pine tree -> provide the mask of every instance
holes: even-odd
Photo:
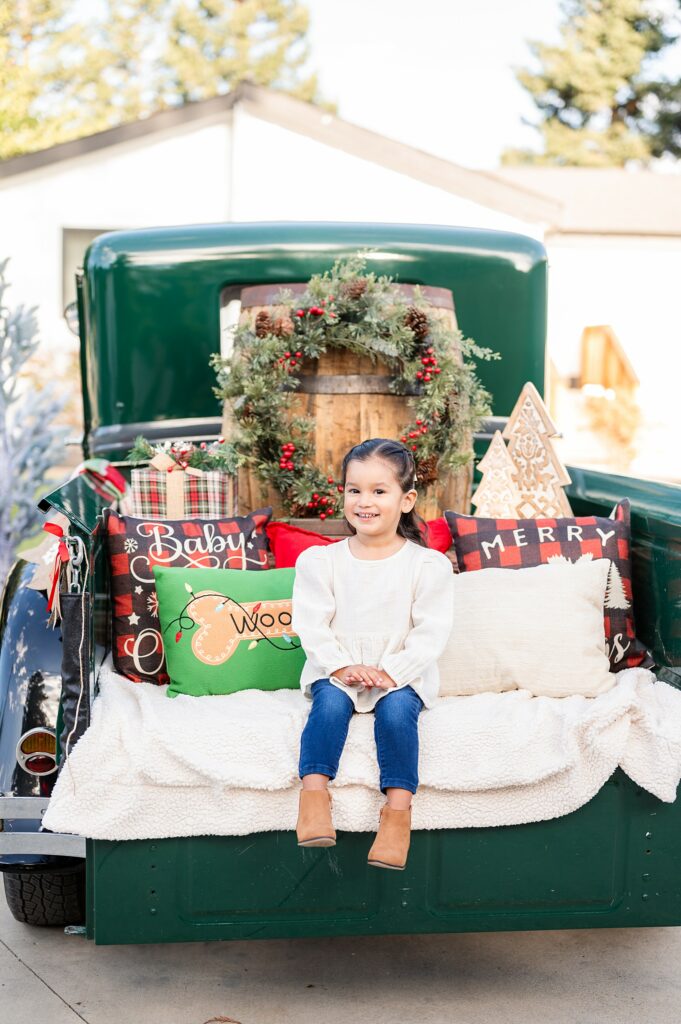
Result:
[[[245,79],[288,92],[308,102],[320,102],[316,77],[302,71],[309,54],[306,45],[308,12],[297,0],[187,0],[102,0],[92,14],[65,0],[0,0],[0,160],[96,133],[193,100],[200,100],[228,92]]]
[[[26,309],[22,305],[12,310],[5,303],[5,293],[8,287],[5,274],[9,259],[0,261],[0,482],[0,584],[4,581],[13,562],[17,545],[31,534],[43,518],[37,507],[40,491],[45,491],[45,474],[62,456],[65,430],[55,429],[53,421],[64,405],[49,386],[38,392],[30,388],[22,388],[22,371],[39,346],[35,308]]]
[[[561,27],[562,43],[554,47],[535,41],[529,43],[532,54],[541,67],[539,71],[516,70],[517,79],[531,95],[543,118],[538,127],[543,139],[543,152],[508,150],[501,156],[504,163],[554,164],[593,167],[622,166],[631,160],[648,161],[659,145],[660,127],[644,118],[652,98],[663,86],[646,80],[648,61],[676,38],[667,29],[663,16],[652,12],[645,0],[562,0],[563,22]],[[668,102],[664,114],[674,116],[674,102]]]
[[[149,105],[143,102],[142,70],[138,54],[151,37],[154,25],[135,16],[140,8],[154,8],[161,0],[134,0],[112,7],[111,16],[97,23],[81,21],[68,0],[0,0],[0,160],[95,133],[151,112]]]
[[[298,74],[310,55],[305,40],[309,24],[308,10],[297,0],[206,0],[198,5],[189,0],[177,0],[171,15],[168,44],[163,57],[163,65],[168,71],[170,93],[179,95],[183,101],[205,99],[227,91],[243,80],[284,90],[310,102],[317,101],[317,81],[314,75],[301,79]]]
[[[641,89],[636,101],[637,110],[636,119],[639,126],[647,137],[652,157],[658,158],[668,155],[681,159],[681,81],[673,81],[662,79],[657,79],[649,82]]]

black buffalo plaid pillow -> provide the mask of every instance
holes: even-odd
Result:
[[[273,510],[267,506],[248,515],[216,519],[150,520],[120,515],[110,510],[107,517],[107,542],[112,594],[113,660],[116,670],[134,681],[160,684],[169,683],[159,625],[158,602],[152,569],[154,565],[186,567],[207,567],[258,570],[268,569],[268,543],[265,529]]]
[[[520,519],[492,519],[445,511],[455,548],[459,571],[477,570],[491,567],[520,568],[540,565],[557,558],[563,558],[573,562],[583,557],[611,560],[604,606],[605,641],[612,671],[635,667],[651,668],[654,664],[651,655],[635,635],[632,599],[630,548],[630,502],[625,499],[617,503],[609,518],[593,516],[568,518]]]

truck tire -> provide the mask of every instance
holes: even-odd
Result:
[[[58,871],[46,872],[3,872],[6,900],[12,914],[18,922],[39,926],[61,926],[85,923],[85,863]]]

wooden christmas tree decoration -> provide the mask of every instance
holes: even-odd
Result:
[[[496,430],[487,451],[479,463],[479,467],[482,472],[482,479],[472,499],[472,504],[476,507],[475,516],[493,518],[516,518],[520,516],[518,509],[522,502],[522,498],[516,482],[517,469],[508,451],[501,432]]]
[[[518,511],[522,518],[556,517],[572,515],[572,510],[562,487],[572,481],[560,460],[551,441],[558,432],[549,415],[545,405],[535,386],[528,381],[523,388],[502,436],[509,441],[508,452],[516,468],[516,481],[520,496]]]

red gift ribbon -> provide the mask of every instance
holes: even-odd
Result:
[[[47,532],[59,538],[60,541],[55,559],[52,584],[47,606],[47,611],[51,613],[56,588],[59,576],[59,562],[65,562],[69,560],[69,553],[67,545],[63,539],[64,535],[64,531],[62,527],[55,523],[45,523],[43,529]]]

